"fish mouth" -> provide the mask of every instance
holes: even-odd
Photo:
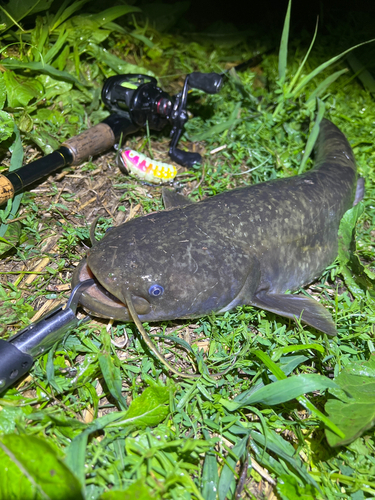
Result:
[[[126,304],[116,297],[103,287],[88,265],[86,259],[83,259],[74,271],[72,278],[72,289],[78,284],[89,279],[93,279],[94,283],[89,287],[83,291],[79,301],[84,310],[90,314],[97,317],[112,319],[122,321],[133,321]],[[143,316],[151,311],[151,304],[145,299],[137,295],[132,297],[137,314]]]

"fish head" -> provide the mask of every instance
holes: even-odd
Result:
[[[231,241],[221,241],[203,234],[190,224],[193,217],[181,217],[181,210],[174,210],[170,212],[161,212],[133,220],[109,231],[91,250],[88,256],[77,268],[73,277],[73,285],[89,278],[95,278],[95,285],[84,291],[80,302],[87,311],[94,315],[125,321],[132,321],[127,305],[127,297],[131,297],[136,312],[142,321],[158,321],[181,318],[193,318],[224,309],[231,303],[234,307],[237,298],[240,304],[240,294],[249,273],[249,255]]]

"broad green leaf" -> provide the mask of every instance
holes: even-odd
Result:
[[[61,500],[73,498],[78,500],[83,498],[80,485],[77,479],[63,462],[58,453],[46,440],[30,435],[7,434],[1,437],[0,446],[0,463],[1,471],[0,499],[19,498],[39,498]],[[13,496],[15,491],[18,495],[21,491],[25,494],[32,491],[35,496]],[[12,496],[5,496],[5,494],[12,492]]]
[[[316,500],[318,493],[316,489],[313,485],[309,484],[301,486],[298,482],[293,476],[284,474],[278,477],[277,484],[277,491],[283,500]]]
[[[39,493],[37,486],[33,480],[29,480],[22,469],[15,464],[13,459],[1,449],[3,445],[0,442],[0,465],[2,473],[1,472],[0,489],[0,500],[8,500],[12,499],[17,500],[25,499],[40,500],[45,500],[46,497]]]
[[[14,58],[2,59],[1,63],[4,67],[11,70],[24,69],[32,71],[39,73],[46,74],[51,76],[57,78],[80,85],[85,85],[75,77],[66,71],[61,71],[55,68],[48,64],[44,64],[43,62],[24,62]]]
[[[287,64],[288,43],[289,35],[290,20],[291,6],[291,0],[289,0],[288,5],[286,16],[284,21],[284,25],[280,44],[279,55],[278,67],[279,77],[280,84],[283,85],[285,81]]]
[[[128,411],[114,412],[97,419],[90,425],[78,436],[74,438],[67,450],[67,454],[66,461],[68,465],[76,474],[82,483],[84,482],[85,470],[85,456],[88,437],[92,433],[105,428],[116,428],[130,425],[141,428],[149,426],[155,426],[166,418],[169,412],[169,406],[170,390],[165,387],[154,386],[148,388],[138,397],[134,399],[130,406]]]
[[[53,0],[12,0],[4,7],[0,7],[0,22],[5,24],[7,29],[15,24],[18,26],[18,22],[22,20],[25,17],[31,14],[46,10],[51,6]]]
[[[317,99],[318,103],[318,111],[316,119],[313,127],[308,139],[304,152],[303,157],[297,174],[301,174],[304,170],[305,165],[309,157],[313,150],[315,144],[318,137],[320,128],[320,124],[323,118],[325,111],[325,105],[323,100]]]
[[[363,203],[360,202],[345,213],[340,223],[338,236],[339,236],[338,242],[339,246],[338,253],[338,258],[340,265],[338,272],[344,277],[345,282],[349,289],[356,298],[366,300],[366,292],[368,292],[367,296],[370,302],[375,302],[375,274],[369,269],[362,264],[355,251],[355,243],[354,239],[356,222],[363,212],[364,208]]]
[[[53,99],[53,98],[71,90],[73,86],[70,82],[63,81],[60,79],[56,79],[49,75],[38,75],[36,78],[42,83],[45,91],[44,96],[47,100]]]
[[[356,439],[375,424],[375,357],[372,355],[368,361],[353,361],[346,366],[334,380],[340,389],[330,389],[330,393],[341,399],[331,399],[326,402],[325,409],[331,419],[345,434],[345,439],[340,438],[333,433],[328,429],[326,429],[326,435],[328,442],[331,446],[339,446],[348,444]]]
[[[33,120],[29,114],[24,110],[20,117],[19,121],[18,122],[18,127],[21,132],[28,132],[32,131],[33,127]]]
[[[67,35],[70,42],[73,46],[78,47],[82,50],[86,49],[88,43],[99,44],[106,40],[113,30],[113,26],[111,24],[113,20],[132,12],[139,12],[140,8],[126,5],[118,5],[96,14],[80,15],[71,18],[62,25],[60,29],[66,30]],[[102,29],[106,27],[108,29]]]
[[[295,368],[309,359],[309,357],[304,355],[295,355],[293,356],[288,356],[282,357],[279,361],[280,366],[282,370],[287,376],[291,374],[294,370]]]
[[[32,411],[32,406],[0,406],[0,435],[9,434],[14,432],[16,427],[17,423],[25,419],[26,415],[29,415]],[[0,303],[0,311],[2,306]]]
[[[11,71],[6,71],[4,74],[4,78],[7,90],[7,101],[8,107],[14,108],[27,106],[32,99],[38,99],[42,98],[44,91],[42,84],[37,80],[23,77]]]
[[[19,221],[8,224],[2,224],[6,226],[6,236],[2,236],[0,240],[0,255],[17,246],[21,233],[21,225]]]
[[[77,52],[83,52],[89,43],[92,43],[100,45],[108,38],[111,33],[109,29],[100,28],[96,22],[95,22],[89,17],[82,15],[70,19],[61,27],[67,30],[66,31],[68,35],[68,40],[71,46],[75,48]]]
[[[20,134],[15,124],[14,126],[15,140],[9,149],[12,154],[9,168],[9,172],[14,171],[22,167],[23,159],[24,155],[22,143],[21,139]]]
[[[273,361],[271,359],[267,354],[260,350],[253,350],[252,353],[256,355],[275,376],[278,380],[282,380],[287,378],[287,377],[280,367]]]
[[[2,110],[0,110],[0,142],[4,141],[9,138],[12,134],[14,129],[14,122],[12,116],[6,112]]]
[[[26,134],[28,137],[40,147],[45,155],[47,155],[58,149],[61,143],[57,140],[50,134],[46,130],[39,129],[38,132],[32,130]]]
[[[132,64],[125,61],[112,54],[98,45],[91,43],[87,46],[87,51],[97,60],[105,64],[115,71],[116,73],[121,74],[132,73],[137,74],[139,73],[154,76],[153,72],[143,67]]]
[[[241,404],[236,404],[236,409],[242,407],[261,403],[267,405],[277,405],[298,397],[304,394],[318,390],[324,390],[331,387],[336,387],[336,384],[326,377],[316,374],[301,374],[277,381],[262,387],[240,403]],[[232,405],[236,403],[228,402],[230,403],[229,407],[233,410]],[[226,407],[227,405],[225,400],[221,400]]]
[[[353,239],[353,235],[357,221],[364,211],[364,207],[362,201],[347,211],[343,216],[341,220],[339,228],[338,253],[338,257],[341,269],[344,266],[350,261],[353,248],[352,245]]]
[[[145,44],[145,45],[151,49],[153,49],[154,45],[154,44],[150,39],[143,35],[139,33],[135,30],[133,30],[133,31],[129,33],[129,35],[137,40],[139,40]],[[109,27],[108,25],[105,26]],[[116,24],[114,23],[113,23],[111,24]],[[116,26],[118,26],[117,23]]]
[[[111,490],[104,493],[100,496],[98,500],[153,500],[155,497],[151,489],[146,486],[144,479],[139,479],[133,483],[130,487],[125,490]]]
[[[0,111],[4,106],[6,98],[6,85],[3,74],[4,73],[0,72]],[[3,133],[0,126],[0,132],[1,134]],[[0,141],[1,139],[1,135],[0,136]]]
[[[157,385],[144,389],[142,394],[133,400],[124,418],[109,427],[114,426],[134,425],[137,427],[155,426],[166,418],[169,412],[169,405],[170,391],[167,387],[155,386]]]
[[[47,121],[53,124],[54,125],[62,125],[65,123],[65,119],[64,115],[61,114],[61,111],[56,109],[52,110],[48,108],[42,108],[37,110],[37,118],[35,119],[35,123],[44,123]]]

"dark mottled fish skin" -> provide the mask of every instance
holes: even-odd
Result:
[[[228,191],[200,202],[134,219],[110,231],[91,251],[86,263],[102,286],[121,301],[125,289],[130,290],[135,298],[146,301],[150,306],[138,311],[141,321],[155,321],[182,318],[192,318],[215,312],[224,312],[238,305],[251,304],[289,317],[302,316],[304,322],[333,335],[336,331],[331,316],[317,301],[296,295],[284,294],[287,290],[293,291],[313,281],[336,258],[338,250],[338,227],[343,214],[352,206],[357,186],[357,175],[354,157],[348,141],[338,128],[327,120],[323,119],[316,149],[316,163],[313,169],[299,176],[272,181]],[[116,313],[91,302],[88,293],[83,299],[83,303],[90,311],[128,321],[126,307]],[[151,297],[148,292],[152,284],[158,284],[164,287],[163,296]],[[76,272],[73,284],[80,280]]]

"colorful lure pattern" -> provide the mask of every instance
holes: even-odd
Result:
[[[138,178],[149,182],[156,183],[168,182],[174,179],[177,173],[177,170],[175,166],[165,163],[153,160],[140,153],[130,149],[126,149],[121,152],[121,157],[127,170]]]

